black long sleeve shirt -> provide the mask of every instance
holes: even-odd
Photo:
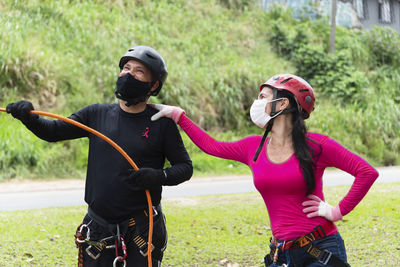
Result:
[[[133,160],[139,168],[146,167],[158,169],[163,169],[166,158],[170,163],[171,167],[165,169],[166,177],[162,185],[176,185],[190,179],[193,171],[192,163],[183,143],[175,122],[167,118],[162,118],[156,121],[149,120],[157,111],[148,105],[142,113],[128,113],[123,111],[118,104],[95,104],[84,108],[68,117],[100,132],[118,144]],[[147,208],[147,200],[144,189],[136,185],[129,177],[133,170],[132,166],[120,153],[104,140],[78,127],[60,120],[50,120],[39,118],[36,122],[25,124],[35,135],[44,140],[51,142],[87,137],[89,138],[89,150],[85,191],[85,201],[95,212],[110,222],[117,222],[126,219],[136,211]],[[161,186],[150,191],[153,206],[159,204],[161,199],[162,189]]]

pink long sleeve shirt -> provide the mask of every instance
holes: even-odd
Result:
[[[307,218],[302,205],[304,201],[309,200],[306,196],[307,189],[299,162],[294,154],[285,162],[278,164],[272,162],[267,158],[266,145],[263,146],[256,163],[253,158],[261,140],[262,136],[251,136],[235,142],[224,142],[216,141],[183,114],[178,124],[197,146],[206,153],[218,157],[238,161],[249,166],[253,174],[254,185],[263,198],[268,211],[272,230],[274,237],[283,240],[290,240],[311,232],[316,226],[324,224],[327,220],[323,217]],[[318,143],[309,142],[310,146],[320,155],[315,158],[316,163],[315,176],[315,189],[312,194],[316,195],[324,201],[322,176],[326,167],[336,167],[356,177],[347,195],[339,203],[340,210],[343,216],[353,210],[366,194],[378,176],[377,171],[364,160],[348,150],[335,141],[324,135],[308,132],[308,137]],[[325,234],[329,235],[337,233],[336,226],[332,231]]]

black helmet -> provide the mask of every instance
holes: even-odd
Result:
[[[164,60],[158,52],[152,48],[147,46],[135,46],[127,51],[121,58],[119,64],[121,71],[123,67],[129,60],[134,59],[139,61],[149,68],[152,73],[153,81],[159,81],[159,85],[157,89],[153,91],[152,95],[156,96],[161,89],[167,77],[168,73],[166,65]]]

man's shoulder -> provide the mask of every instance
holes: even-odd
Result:
[[[171,119],[166,117],[162,117],[158,119],[152,122],[154,122],[159,123],[165,125],[175,126],[176,128],[176,123]],[[147,113],[150,117],[154,115],[160,111],[156,109],[155,108],[148,104],[147,107]]]
[[[85,107],[78,111],[73,114],[74,115],[81,118],[81,119],[86,118],[93,118],[93,116],[98,116],[98,115],[107,113],[112,110],[117,111],[118,106],[115,104],[102,104],[96,103],[98,104],[92,104]]]
[[[146,105],[147,111],[150,115],[153,115],[159,112],[160,111],[156,109],[149,104]]]
[[[113,110],[117,111],[118,109],[118,104],[109,104],[95,103],[97,104],[92,104],[84,108],[85,109],[92,112],[100,112]]]

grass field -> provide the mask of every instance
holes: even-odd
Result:
[[[246,194],[238,194],[163,200],[169,234],[169,241],[162,266],[229,266],[235,263],[241,266],[262,266],[261,261],[266,253],[271,232],[267,213],[261,198],[256,192]],[[0,212],[0,266],[76,266],[77,252],[73,240],[73,235],[77,226],[85,213],[85,207],[50,208],[46,209],[9,212]],[[349,262],[353,266],[400,266],[400,220],[399,203],[400,182],[388,184],[375,184],[365,198],[354,211],[349,214],[337,225],[346,245]],[[347,192],[349,186],[325,187],[326,200],[332,204],[337,203]]]

